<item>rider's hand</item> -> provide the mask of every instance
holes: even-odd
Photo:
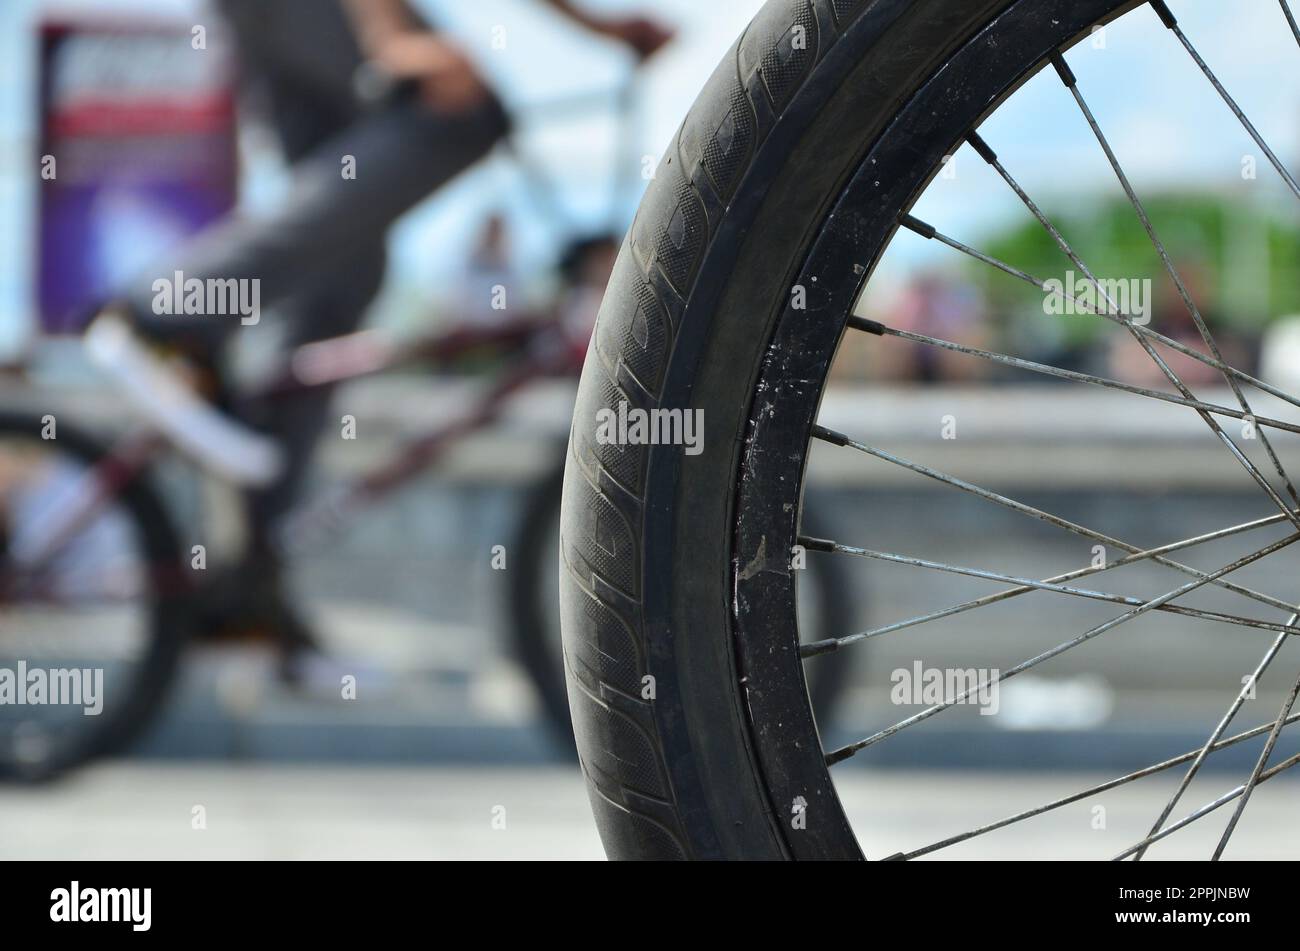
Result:
[[[675,31],[655,21],[641,16],[590,19],[588,25],[598,33],[620,41],[632,48],[642,60],[648,58],[673,39]]]
[[[443,114],[461,114],[471,111],[484,103],[489,95],[489,90],[474,64],[460,49],[436,33],[424,30],[402,32],[387,38],[375,51],[374,60],[378,67],[399,81],[416,81],[422,101],[433,111]]]

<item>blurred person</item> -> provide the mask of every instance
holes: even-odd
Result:
[[[498,300],[498,288],[517,287],[506,220],[499,212],[489,215],[481,229],[476,244],[468,257],[463,279],[459,290],[456,317],[476,323],[500,323],[508,313]]]
[[[1212,273],[1202,262],[1191,262],[1178,265],[1179,274],[1191,300],[1195,303],[1219,350],[1225,363],[1249,372],[1254,364],[1255,347],[1246,335],[1233,329],[1218,313]],[[1207,355],[1209,351],[1186,304],[1173,281],[1166,277],[1157,283],[1149,328]],[[1107,357],[1109,375],[1123,382],[1167,390],[1169,382],[1164,373],[1128,332],[1108,335],[1109,346]],[[1191,388],[1224,383],[1220,370],[1156,343],[1155,349],[1173,372]]]
[[[345,333],[357,327],[385,275],[385,234],[399,216],[488,153],[509,129],[504,108],[469,58],[402,0],[218,0],[233,35],[246,78],[264,94],[278,139],[294,175],[289,199],[276,214],[255,220],[234,216],[203,233],[153,272],[165,280],[127,290],[92,322],[86,336],[92,356],[173,440],[247,483],[248,549],[243,563],[214,585],[209,630],[256,628],[277,638],[287,665],[315,640],[282,594],[276,527],[296,497],[314,444],[326,420],[328,394],[317,390],[277,403],[274,414],[234,403],[222,394],[218,360],[234,326],[257,321],[261,308],[273,308],[286,319],[288,348]],[[644,17],[606,17],[583,11],[570,0],[541,0],[581,27],[627,44],[640,58],[650,55],[670,39],[669,31]],[[165,312],[182,291],[165,286],[174,274],[177,284],[212,287],[227,281],[252,288],[253,313]],[[157,347],[172,348],[216,384],[215,407],[198,396]]]
[[[989,344],[988,314],[982,295],[975,285],[959,277],[937,272],[921,273],[907,286],[892,310],[888,321],[891,326],[973,347],[987,348]],[[903,359],[894,371],[902,378],[926,383],[978,381],[987,378],[990,367],[987,361],[924,344],[907,344]]]
[[[595,327],[597,315],[614,268],[620,245],[618,236],[611,234],[597,234],[574,241],[567,247],[558,264],[560,283],[557,317],[567,336],[584,355]]]

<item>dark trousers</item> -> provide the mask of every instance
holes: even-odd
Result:
[[[353,80],[363,58],[338,0],[222,0],[221,6],[236,40],[245,79],[263,95],[294,177],[289,198],[275,214],[255,219],[235,216],[209,229],[145,277],[125,302],[147,336],[211,356],[242,326],[238,317],[154,314],[152,280],[181,270],[187,279],[259,279],[262,306],[287,319],[289,347],[353,331],[380,288],[385,268],[385,236],[391,224],[404,212],[487,153],[507,130],[507,118],[495,98],[472,114],[452,117],[435,115],[413,100],[366,107],[355,99]],[[294,501],[315,443],[327,418],[329,393],[317,390],[276,401],[251,420],[284,443],[290,463],[279,483],[249,495],[249,511],[256,546],[268,545],[276,522]],[[355,160],[355,179],[343,176],[345,155]]]

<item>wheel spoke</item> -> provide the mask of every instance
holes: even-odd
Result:
[[[1099,542],[1133,553],[1142,552],[1139,547],[994,492],[961,479],[874,447],[856,441],[843,434],[818,425],[813,428],[813,436],[834,445],[850,448],[886,461],[953,487]],[[1294,605],[1285,601],[1230,581],[1214,579],[1216,585],[1270,605],[1288,613],[1294,611]],[[1151,555],[1151,560],[1196,578],[1208,578],[1205,573],[1161,555]]]
[[[894,328],[874,320],[855,316],[849,318],[848,324],[851,328],[879,336],[891,336],[983,359],[991,362],[1058,378],[1121,391],[1159,401],[1189,407],[1203,414],[1211,413],[1239,419],[1251,419],[1259,428],[1268,427],[1300,434],[1300,424],[1290,423],[1270,417],[1257,416],[1246,411],[1160,391],[1096,375],[1066,369],[927,335]],[[1287,517],[1300,528],[1300,515],[1290,509],[1273,493],[1275,500]],[[1245,457],[1229,439],[1229,449],[1241,460]],[[1254,468],[1247,459],[1245,465]]]
[[[1131,184],[1109,142],[1078,87],[1076,79],[1061,55],[1057,52],[1053,57],[1053,63],[1093,132],[1129,201],[1154,247],[1211,354],[1216,359],[1222,362],[1222,355],[1210,331],[1165,246],[1155,230],[1149,216]],[[1293,501],[1300,507],[1300,497],[1282,465],[1266,435],[1260,432],[1260,440]],[[1238,382],[1229,374],[1223,374],[1243,410],[1249,414],[1251,410]],[[1192,395],[1170,372],[1170,378],[1187,397]],[[1174,28],[1189,50],[1195,53],[1175,25]],[[1149,353],[1153,353],[1149,344],[1139,339]],[[1271,488],[1261,482],[1267,493],[1273,497]],[[1228,442],[1227,435],[1216,429],[1221,438]],[[1256,139],[1265,150],[1262,140]],[[1286,505],[1277,500],[1285,510]],[[1300,189],[1296,193],[1300,198]]]
[[[812,437],[863,453],[1124,552],[1121,557],[1040,579],[798,534],[797,542],[808,550],[853,556],[995,583],[1001,590],[876,628],[799,645],[800,658],[818,656],[880,635],[958,615],[1039,590],[1119,605],[1124,611],[1065,640],[1009,667],[861,739],[832,751],[814,744],[830,767],[877,743],[1147,613],[1156,611],[1276,632],[1246,685],[1237,693],[1205,742],[1177,757],[894,858],[909,860],[1180,765],[1180,781],[1143,840],[1116,857],[1143,859],[1150,845],[1237,799],[1213,857],[1220,859],[1256,786],[1300,763],[1300,753],[1272,766],[1268,765],[1284,726],[1299,720],[1300,678],[1273,721],[1224,739],[1257,682],[1271,668],[1288,636],[1300,633],[1300,606],[1234,582],[1227,576],[1300,541],[1300,494],[1267,430],[1300,433],[1300,423],[1256,415],[1251,404],[1268,402],[1244,389],[1248,385],[1299,408],[1300,399],[1231,365],[1233,348],[1225,355],[1060,51],[1049,58],[1081,111],[1202,340],[1179,341],[1150,328],[1115,303],[1125,296],[1099,279],[978,134],[970,131],[965,140],[990,164],[1089,283],[1090,304],[1055,282],[1048,282],[941,233],[906,213],[898,217],[898,224],[1048,293],[1126,328],[1166,380],[1146,386],[1037,362],[851,316],[849,328],[983,360],[1006,367],[1136,395],[1192,409],[1276,508],[1277,514],[1152,548],[1139,548],[1051,513],[814,424]],[[1264,747],[1245,782],[1192,812],[1170,822],[1211,753],[1264,734]],[[1294,526],[1287,535],[1208,573],[1174,560],[1175,552],[1258,528],[1288,523]],[[1165,0],[1147,0],[1298,199],[1300,186],[1177,23]],[[1162,565],[1186,575],[1165,583],[1178,586],[1149,598],[1098,590],[1076,583],[1080,579],[1140,560]],[[1285,620],[1201,609],[1179,601],[1209,584],[1286,612]],[[1200,399],[1181,375],[1185,367],[1172,352],[1216,370],[1234,396],[1225,405]],[[1253,424],[1239,439],[1258,439],[1270,462],[1250,459],[1226,418]],[[1288,0],[1278,0],[1297,44],[1300,30]]]
[[[1238,713],[1253,689],[1278,653],[1287,635],[1284,633],[1275,639],[1248,681],[1242,688],[1226,713],[1199,752],[1184,776],[1179,786],[1150,830],[1148,836],[1158,833],[1197,773],[1211,749]],[[1147,846],[1142,846],[1135,855],[1135,861],[1143,859]],[[1300,614],[1293,614],[1288,621],[1288,625],[1295,624]]]
[[[1172,768],[1193,759],[1200,754],[1200,750],[1193,750],[1167,760],[1039,806],[953,836],[912,851],[891,856],[894,860],[910,860],[1037,816]],[[1271,721],[1214,743],[1208,751],[1212,753],[1238,744],[1270,731],[1275,723]],[[1293,714],[1287,720],[1287,725],[1300,719],[1300,714]]]
[[[1150,341],[1136,330],[1136,325],[1130,320],[1124,320],[1123,324],[1169,382],[1174,385],[1211,430],[1263,491],[1282,512],[1293,512],[1273,489],[1264,476],[1206,410],[1196,406],[1194,394],[1154,348]],[[1108,306],[1116,311],[1120,310],[1095,275],[1054,224],[998,159],[995,153],[977,133],[971,132],[966,139],[976,151],[996,172],[1013,191],[1067,257],[1085,276]],[[1105,138],[1078,90],[1072,73],[1060,54],[1053,54],[1052,62],[1058,73],[1075,98],[1125,187],[1132,201],[1136,199]],[[1270,446],[1269,453],[1294,498],[1300,502]],[[1300,529],[1300,518],[1293,513],[1288,517]],[[1148,232],[1154,239],[1154,234],[1148,226]]]
[[[1116,856],[1114,860],[1118,861],[1136,853],[1140,849],[1164,838],[1194,821],[1210,813],[1243,794],[1247,786],[1243,784],[1165,828],[1160,832],[1147,838]],[[1262,783],[1300,763],[1300,753],[1261,773],[1256,784]],[[1274,723],[1271,728],[1278,729],[1280,724]]]
[[[937,611],[916,616],[875,629],[843,636],[805,643],[800,646],[801,657],[806,658],[831,652],[852,644],[899,630],[947,617],[1022,595],[1037,589],[1029,586],[1018,586]],[[1050,583],[1058,583],[1103,572],[1139,561],[1145,560],[1267,525],[1275,524],[1284,518],[1280,514],[1214,532],[1128,555],[1123,558],[1096,566],[1092,565],[1046,579]],[[1172,605],[1164,605],[1160,609],[1179,613],[1184,609]],[[1274,630],[1288,630],[1284,625],[1265,625]],[[1245,619],[1233,619],[1239,623]],[[1224,620],[1232,616],[1224,615]]]
[[[844,544],[830,540],[800,536],[797,541],[808,550],[830,552],[884,561],[1015,585],[1023,589],[1043,590],[1128,606],[1144,605],[1144,599],[1073,587],[1049,581],[1034,580],[981,569],[953,565],[916,557],[873,550]],[[1285,634],[1300,634],[1300,628],[1294,627],[1295,617],[1285,625],[1257,619],[1171,604],[1161,604],[1156,609],[1191,617],[1243,626],[1279,631]],[[800,653],[808,657],[811,652],[804,649],[813,645],[804,645]]]
[[[1286,392],[1237,368],[1202,353],[1189,346],[1140,324],[1133,323],[1131,314],[1098,310],[1080,297],[1066,294],[1062,288],[1054,287],[1042,279],[965,244],[911,215],[904,215],[900,220],[900,224],[924,238],[936,240],[964,254],[989,265],[1054,297],[1070,301],[1087,312],[1123,325],[1127,325],[1150,340],[1171,348],[1190,358],[1219,370],[1293,405],[1300,407],[1300,398]]]
[[[1283,705],[1278,720],[1269,734],[1264,747],[1248,781],[1241,789],[1239,801],[1213,855],[1215,861],[1220,859],[1256,786],[1260,782],[1285,721],[1294,706],[1300,691],[1300,678],[1298,678]]]
[[[1281,6],[1285,17],[1298,44],[1300,44],[1300,25],[1297,24],[1296,18],[1289,6],[1288,0],[1279,0]]]
[[[826,754],[827,765],[833,765],[880,741],[893,735],[963,701],[974,692],[996,685],[1109,631],[1208,583],[1276,552],[1300,539],[1300,533],[1296,533],[1240,558],[1202,578],[1193,580],[1089,629],[1083,633],[1012,667],[982,684],[978,684],[941,703],[933,705],[868,737]]]
[[[1300,185],[1282,163],[1213,72],[1178,25],[1175,17],[1163,0],[1151,0],[1151,4],[1167,28],[1171,30],[1258,146],[1265,154],[1296,197],[1300,199]],[[1283,5],[1294,32],[1297,26],[1285,2]]]

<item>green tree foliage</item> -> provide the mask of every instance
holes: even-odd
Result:
[[[1156,229],[1188,282],[1202,311],[1215,322],[1222,321],[1242,333],[1257,334],[1269,320],[1300,312],[1300,223],[1289,208],[1262,207],[1248,195],[1193,196],[1171,192],[1143,200]],[[1175,291],[1151,242],[1127,200],[1119,198],[1044,209],[1089,267],[1102,279],[1152,279],[1155,298],[1168,300]],[[1094,338],[1106,322],[1086,317],[1069,318],[1050,331],[1042,327],[1042,293],[986,266],[971,261],[967,274],[984,290],[1006,333],[1055,336],[1059,342],[1080,345]],[[1027,216],[1022,224],[991,236],[979,248],[1042,279],[1064,278],[1067,271],[1076,269],[1037,222]]]

